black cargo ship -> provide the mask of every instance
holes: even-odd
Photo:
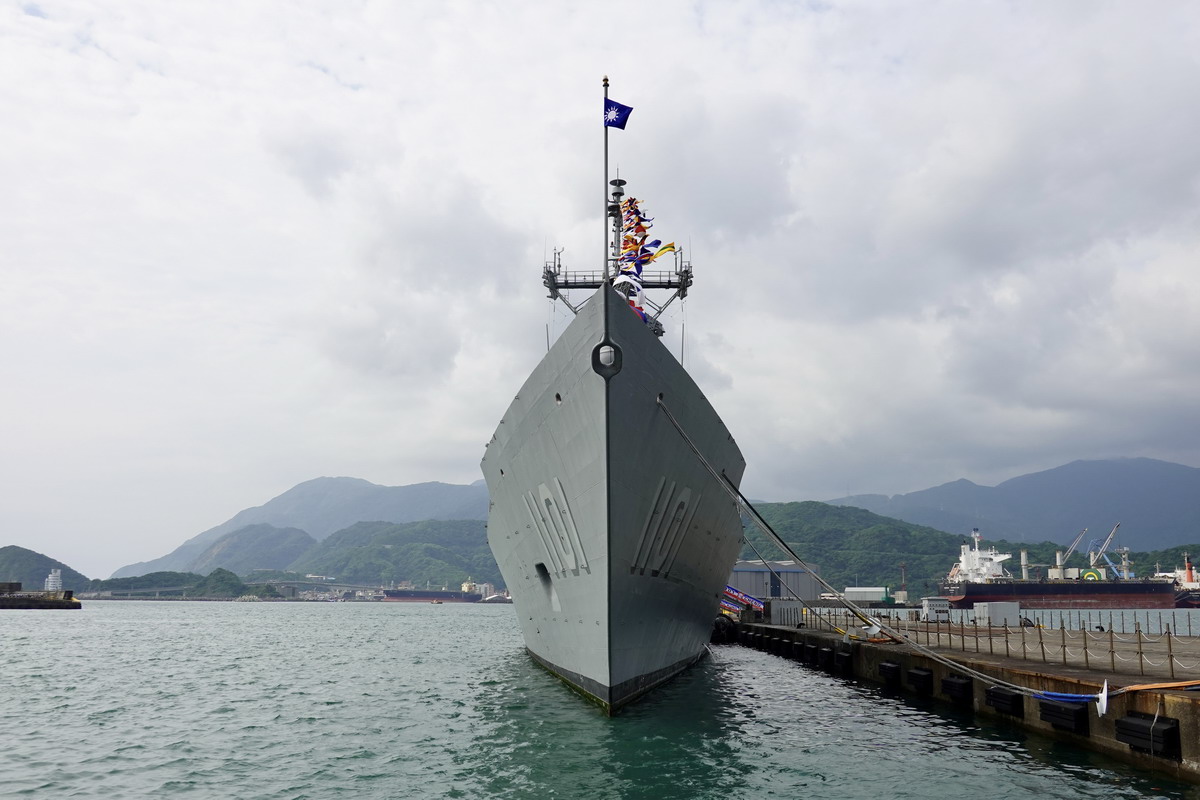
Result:
[[[1176,607],[1176,590],[1173,582],[1131,579],[1127,580],[1024,580],[1013,578],[999,578],[984,582],[942,583],[941,594],[956,608],[972,608],[976,603],[991,602],[1019,602],[1022,608],[1039,609],[1167,609]]]
[[[483,600],[481,593],[433,589],[384,589],[383,594],[383,600],[397,602],[441,602],[474,603]]]
[[[1012,554],[999,552],[994,548],[980,549],[981,535],[977,528],[972,531],[973,546],[963,543],[960,558],[940,585],[940,593],[955,608],[973,608],[976,603],[997,602],[1019,602],[1024,609],[1168,609],[1176,606],[1176,586],[1174,581],[1165,579],[1137,579],[1129,577],[1128,564],[1123,571],[1105,569],[1096,565],[1096,560],[1108,546],[1116,530],[1115,525],[1109,538],[1091,560],[1092,566],[1085,569],[1066,570],[1063,565],[1076,545],[1072,545],[1066,556],[1059,554],[1059,563],[1049,578],[1031,579],[1013,577],[1002,565]]]

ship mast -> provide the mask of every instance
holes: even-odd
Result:
[[[560,248],[554,249],[552,258],[543,264],[543,284],[549,291],[549,298],[561,300],[573,314],[578,314],[581,307],[570,302],[563,293],[571,289],[594,289],[603,286],[617,288],[656,336],[663,336],[664,330],[659,318],[675,300],[685,298],[693,280],[692,266],[674,242],[664,245],[658,240],[646,243],[646,231],[651,225],[650,218],[643,217],[634,198],[624,199],[627,181],[619,177],[609,180],[609,157],[608,130],[610,126],[623,128],[631,108],[609,100],[609,78],[605,75],[602,82],[605,103],[604,150],[605,209],[603,218],[605,233],[603,258],[600,270],[592,272],[563,271]],[[674,255],[674,270],[646,272],[642,269],[661,256]],[[646,289],[674,290],[661,305],[643,295]],[[602,293],[602,302],[607,310],[608,294]]]
[[[609,125],[603,125],[604,145],[604,204],[605,212],[603,217],[605,230],[602,265],[602,273],[605,284],[609,282],[610,237],[609,228],[609,218],[614,214],[608,197],[609,171]],[[603,84],[605,104],[607,107],[609,83],[607,74],[603,78]],[[619,203],[616,216],[619,220]]]

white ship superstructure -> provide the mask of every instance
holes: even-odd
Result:
[[[976,527],[971,534],[973,546],[964,542],[960,549],[960,559],[952,568],[946,580],[953,582],[990,582],[994,580],[1012,577],[1001,564],[1013,556],[1009,553],[999,553],[994,546],[982,551],[979,546],[982,536]]]

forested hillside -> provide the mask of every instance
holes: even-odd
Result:
[[[291,571],[335,576],[342,581],[383,586],[410,580],[414,585],[457,586],[469,577],[499,585],[502,581],[498,568],[486,541],[486,529],[483,520],[430,521],[397,524],[378,522],[357,524],[332,534],[290,566]]]
[[[887,586],[896,591],[901,586],[900,564],[904,562],[910,598],[936,592],[938,582],[958,559],[961,545],[970,541],[967,537],[877,515],[864,509],[813,502],[796,503],[765,503],[755,506],[766,521],[802,559],[817,566],[822,577],[839,590],[849,586]],[[1013,554],[1006,566],[1014,576],[1020,577],[1020,550],[1027,550],[1032,577],[1044,576],[1046,567],[1055,563],[1055,551],[1066,548],[1052,542],[1031,543],[984,539],[982,546]],[[1131,551],[1130,556],[1135,574],[1148,577],[1160,565],[1162,570],[1172,570],[1183,565],[1184,552],[1200,557],[1200,543],[1150,551]],[[756,527],[746,526],[747,543],[742,552],[742,558],[756,558],[755,549],[768,559],[786,558]],[[1084,553],[1077,551],[1068,565],[1085,567]]]
[[[0,582],[20,582],[24,590],[42,590],[46,579],[52,569],[60,569],[64,590],[81,591],[87,586],[90,579],[61,562],[37,552],[18,546],[10,545],[0,548]]]
[[[839,590],[847,586],[888,586],[899,588],[901,580],[899,564],[905,562],[910,592],[924,592],[924,585],[946,574],[957,557],[960,537],[930,528],[880,516],[862,509],[836,506],[811,501],[795,503],[765,503],[755,506],[762,516],[802,559],[817,566],[821,575]],[[756,527],[747,527],[747,543],[742,552],[742,558],[756,558],[755,549],[768,559],[786,558]]]

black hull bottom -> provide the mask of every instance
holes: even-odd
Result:
[[[695,655],[653,672],[623,682],[615,686],[607,687],[594,680],[575,672],[561,668],[541,657],[531,650],[526,650],[534,661],[564,682],[572,689],[598,705],[610,716],[653,689],[667,682],[698,661],[708,652],[706,648]]]
[[[1184,590],[1177,593],[1175,600],[1175,608],[1200,608],[1200,590]]]
[[[384,602],[428,602],[437,601],[441,602],[472,603],[483,601],[482,594],[456,591],[426,590],[383,590]]]

